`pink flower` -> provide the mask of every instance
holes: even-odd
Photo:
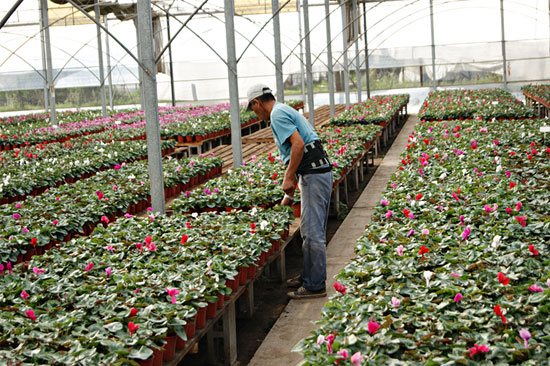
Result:
[[[385,215],[388,219],[389,218],[392,216],[393,212],[390,210],[389,209]]]
[[[457,278],[461,277],[457,274],[452,272],[451,275],[452,276],[456,278]]]
[[[399,245],[396,249],[395,247],[395,250],[399,256],[403,256],[403,253],[404,249],[403,245]]]
[[[153,211],[152,207],[147,207],[146,211],[151,212]]]
[[[22,230],[22,232],[26,233],[30,232],[29,231],[27,227],[23,227]]]
[[[99,191],[96,191],[97,197],[98,195],[98,200],[102,200],[102,199],[104,195],[101,191],[97,190]]]
[[[459,219],[462,226],[465,226],[464,219],[465,218],[464,215],[460,215]]]
[[[107,251],[115,251],[115,249],[110,245],[107,246]]]
[[[58,224],[58,220],[56,219],[54,219],[53,222],[53,226],[56,226]]]
[[[116,164],[113,169],[118,170],[122,167],[121,166],[120,164]]]
[[[155,243],[151,242],[153,243],[151,243],[147,245],[146,246],[149,251],[156,251],[157,247]]]
[[[33,272],[37,275],[39,275],[45,272],[45,270],[37,268],[38,267],[33,267]]]
[[[20,209],[22,207],[21,203],[18,203],[14,206],[18,209]]]
[[[452,195],[452,196],[456,201],[457,203],[459,200],[459,198],[457,194],[453,192]]]
[[[326,338],[322,335],[319,335],[317,338],[317,343],[318,345],[322,345],[324,343],[325,339]]]
[[[463,297],[461,293],[457,293],[454,298],[455,303],[457,303],[461,301],[462,297]]]
[[[336,360],[335,363],[338,364],[341,362],[339,361],[343,361],[349,358],[349,354],[347,350],[346,349],[342,349],[338,351],[337,354],[343,358],[341,358]]]
[[[327,346],[327,350],[328,354],[333,354],[332,345],[334,341],[335,336],[332,334],[330,334],[326,336]]]
[[[333,285],[336,291],[340,292],[343,295],[345,295],[346,291],[346,287],[338,282],[335,282]]]
[[[516,211],[517,211],[519,212],[523,205],[521,202],[518,202],[516,205]]]
[[[529,331],[527,329],[523,328],[522,328],[519,333],[520,333],[520,337],[524,340],[524,343],[525,349],[528,349],[528,342],[531,337],[531,335]]]
[[[23,290],[20,295],[24,300],[28,299],[30,295],[27,293],[25,292],[27,291]]]
[[[471,230],[469,226],[463,231],[462,236],[464,240],[468,240],[468,237],[471,232]]]
[[[17,220],[21,218],[21,215],[17,213],[14,213],[13,216],[13,218]]]
[[[123,216],[125,216],[125,218],[131,218],[134,216],[132,215],[127,213]]]
[[[407,237],[410,237],[414,235],[415,231],[411,229],[407,235]]]
[[[383,206],[387,206],[389,203],[389,201],[385,200],[381,200],[380,202]]]
[[[511,174],[510,171],[507,170],[505,173],[508,178],[510,178]]]
[[[351,358],[351,362],[357,366],[360,366],[362,359],[363,361],[363,357],[362,355],[359,351],[354,354],[353,354]]]
[[[114,192],[115,190],[116,192],[118,188],[115,184],[113,187]]]
[[[109,223],[109,219],[105,216],[102,216],[101,219],[101,221],[107,224]]]
[[[166,290],[169,296],[171,296],[171,300],[172,304],[175,304],[176,302],[176,295],[180,294],[180,291],[176,289],[170,289],[166,288]]]
[[[474,344],[474,347],[468,349],[471,353],[470,352],[470,357],[474,357],[475,355],[479,353],[480,354],[483,352],[487,353],[488,351],[489,353],[489,349],[486,345],[482,345]]]
[[[107,279],[108,278],[110,277],[112,271],[110,267],[108,268],[106,268]]]
[[[430,232],[429,229],[423,229],[421,232],[422,235],[429,235]]]
[[[368,332],[372,335],[374,335],[376,333],[380,326],[379,323],[376,322],[371,320],[368,324]]]
[[[506,207],[505,211],[509,214],[513,213],[512,212],[512,209],[510,207]]]
[[[550,286],[550,279],[547,279],[547,284],[549,288]]]
[[[394,307],[398,307],[400,304],[400,300],[396,297],[392,297],[391,301],[393,306]]]
[[[531,291],[536,292],[543,292],[543,291],[542,287],[539,286],[535,284],[531,285],[528,289]]]
[[[59,201],[60,201],[60,197],[56,197],[56,200]]]
[[[92,268],[93,269],[94,264],[92,263],[94,262],[90,262],[90,264],[89,262],[85,268],[85,270],[89,272]]]
[[[520,217],[516,216],[515,219],[519,222],[522,227],[525,227],[526,225],[526,221],[527,217],[526,216],[522,216]]]
[[[31,319],[31,320],[36,321],[36,315],[35,315],[33,310],[28,310],[26,311],[25,312],[26,316]]]

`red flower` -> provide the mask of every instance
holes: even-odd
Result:
[[[506,322],[506,318],[505,318],[499,305],[495,305],[494,307],[494,311],[496,315],[501,317],[502,322],[505,324]]]
[[[139,326],[138,324],[134,324],[133,322],[129,322],[128,325],[129,330],[132,336],[134,333],[134,332],[138,330]]]
[[[416,195],[415,199],[418,200],[420,200],[422,198],[422,194],[420,193],[417,195]]]
[[[403,209],[403,212],[406,217],[408,217],[410,213],[410,211],[408,209]]]
[[[145,238],[145,242],[147,246],[148,245],[151,243],[152,239],[152,238],[153,237],[149,236]]]
[[[497,273],[498,281],[504,285],[504,286],[508,284],[509,282],[509,278],[508,278],[501,272]]]
[[[191,228],[191,223],[190,222],[186,222],[186,226],[188,229]]]
[[[138,310],[135,308],[131,308],[130,313],[130,315],[128,316],[132,317],[137,315]]]
[[[343,295],[345,295],[346,291],[346,287],[338,282],[335,282],[333,285],[336,291],[340,292]]]
[[[181,244],[185,244],[188,240],[188,236],[184,234],[181,238]]]
[[[536,250],[534,245],[529,245],[528,248],[531,253],[535,256],[539,254],[538,250],[537,249]]]
[[[517,183],[513,182],[510,182],[509,185],[509,189],[511,189],[515,186],[516,186]]]
[[[421,247],[419,253],[420,254],[422,255],[422,260],[425,260],[424,254],[429,252],[429,248],[428,250],[424,245],[422,246]]]
[[[36,247],[37,243],[37,240],[34,236],[31,240],[31,245],[34,247]]]
[[[520,223],[522,227],[525,227],[526,225],[526,221],[527,217],[526,216],[518,217],[516,215],[515,219]]]

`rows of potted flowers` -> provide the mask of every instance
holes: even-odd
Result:
[[[515,98],[511,93],[503,89],[481,89],[477,90],[463,89],[456,89],[454,90],[442,90],[430,93],[422,105],[418,115],[421,120],[438,120],[461,119],[473,118],[482,119],[491,119],[493,118],[502,119],[530,118],[534,117],[534,112],[520,101]]]
[[[352,105],[345,111],[337,115],[329,120],[329,124],[341,126],[345,125],[381,123],[386,123],[395,118],[401,109],[408,104],[409,98],[409,94],[399,94],[395,95],[386,95],[374,96],[362,102]]]
[[[105,228],[97,227],[90,237],[77,238],[41,256],[36,256],[27,263],[18,265],[0,275],[0,297],[3,301],[0,316],[0,359],[15,363],[56,364],[85,364],[156,365],[173,358],[175,350],[183,348],[186,341],[193,337],[196,330],[204,327],[207,318],[213,318],[233,291],[250,278],[254,278],[257,267],[274,251],[291,220],[290,210],[284,206],[268,211],[254,209],[247,212],[237,211],[217,215],[207,214],[160,216],[153,218],[123,218]]]
[[[31,145],[25,148],[0,152],[0,200],[1,204],[23,200],[29,195],[36,195],[42,193],[45,189],[89,177],[98,172],[125,162],[129,162],[147,158],[147,147],[144,141],[113,141],[107,142],[90,138],[77,138],[63,143],[58,143]],[[171,153],[176,145],[175,141],[161,141],[161,147],[164,154]]]
[[[25,201],[0,205],[0,263],[5,269],[9,262],[17,262],[29,259],[33,254],[38,254],[62,241],[67,241],[74,235],[80,233],[89,234],[97,224],[105,224],[126,213],[132,215],[146,208],[150,201],[149,194],[150,188],[146,162],[139,161],[127,164],[124,163],[77,182],[50,189],[35,197],[28,197]],[[222,164],[221,159],[209,156],[179,160],[175,159],[164,159],[163,165],[165,192],[166,197],[171,197],[220,173]]]
[[[548,108],[550,108],[550,85],[540,84],[542,85],[526,85],[521,88],[524,95],[544,105]]]
[[[35,128],[47,126],[50,122],[50,113],[32,113],[30,114],[20,115],[4,117],[0,117],[0,125],[29,125],[33,124]],[[83,120],[88,120],[101,116],[101,110],[81,110],[79,111],[69,111],[57,112],[56,116],[59,124],[63,124],[69,122],[75,122]]]
[[[334,285],[337,292],[325,306],[318,330],[295,347],[305,355],[304,365],[337,364],[341,365],[424,364],[433,365],[474,364],[477,360],[487,365],[506,364],[539,365],[550,359],[550,328],[549,324],[550,266],[548,241],[550,237],[550,146],[543,139],[538,129],[545,121],[526,119],[507,121],[476,120],[428,121],[419,124],[411,135],[398,169],[392,177],[365,233],[358,241],[355,259],[340,272]]]
[[[231,210],[235,208],[247,209],[252,206],[271,207],[283,198],[284,194],[281,188],[282,181],[286,167],[275,153],[271,153],[257,158],[252,156],[252,161],[236,169],[232,169],[222,176],[207,182],[199,188],[185,193],[182,197],[173,201],[173,208],[183,212]],[[346,175],[348,171],[367,150],[368,142],[373,141],[381,129],[379,125],[359,125],[354,127],[341,127],[327,126],[319,129],[318,134],[333,166],[334,182],[335,186]],[[296,192],[295,203],[299,203],[299,192]]]

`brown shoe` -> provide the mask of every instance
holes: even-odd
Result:
[[[324,289],[317,291],[310,291],[305,288],[306,287],[300,286],[296,291],[288,292],[287,295],[289,298],[298,300],[303,299],[318,298],[327,296],[326,295],[326,289]]]

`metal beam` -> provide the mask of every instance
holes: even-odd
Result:
[[[437,89],[436,69],[435,64],[436,53],[435,52],[435,43],[434,26],[433,5],[433,0],[430,0],[430,14],[431,36],[431,42],[432,60],[433,86],[433,90],[436,91]]]
[[[173,65],[172,48],[170,43],[169,46],[168,50],[169,54],[169,66],[170,78],[171,96],[172,106],[175,106],[175,91],[174,80]],[[170,28],[170,16],[168,12],[166,14],[167,29],[167,33],[168,39],[171,39]]]
[[[508,87],[507,73],[507,69],[508,65],[507,66],[506,47],[505,29],[504,16],[504,7],[503,0],[500,0],[500,6],[501,28],[501,34],[502,38],[501,43],[502,50],[503,70],[503,78],[504,88],[507,89]]]
[[[349,108],[350,104],[350,95],[349,82],[348,59],[347,51],[348,49],[347,40],[347,36],[345,31],[342,32],[343,46],[343,66],[344,80],[345,102],[346,108]],[[345,7],[346,0],[342,0],[341,6],[342,24],[342,28],[347,28],[346,23],[346,5]]]
[[[305,74],[303,58],[303,46],[302,42],[304,38],[303,39],[302,33],[303,35],[302,28],[302,18],[300,0],[297,0],[297,7],[299,24],[299,54],[300,66],[301,88],[302,100],[305,104],[306,100],[305,91]],[[286,62],[286,58],[283,62]],[[290,54],[287,58],[290,57]]]
[[[50,121],[53,126],[57,125],[56,107],[55,98],[55,89],[52,68],[53,70],[51,51],[51,46],[49,29],[48,8],[47,0],[41,0],[41,12],[42,22],[45,40],[46,62],[47,71],[46,73],[49,91],[50,120]]]
[[[165,214],[165,207],[164,186],[162,166],[162,161],[158,112],[158,101],[156,77],[154,70],[155,66],[152,25],[151,8],[150,0],[137,0],[138,31],[140,40],[139,44],[141,60],[147,70],[152,70],[152,73],[141,73],[143,79],[142,83],[144,90],[142,104],[145,108],[146,130],[146,134],[148,154],[148,167],[150,182],[150,190],[153,212],[156,213]]]
[[[97,39],[98,55],[100,90],[100,94],[102,109],[102,114],[104,118],[107,114],[105,88],[104,64],[103,63],[103,53],[101,35],[101,28],[96,25]],[[100,25],[100,19],[99,0],[94,0],[94,10],[96,23]]]
[[[370,73],[369,62],[368,41],[367,22],[366,13],[367,15],[366,8],[366,2],[363,2],[363,17],[364,29],[365,51],[365,56],[366,74],[366,78],[367,98],[371,99],[369,98],[371,97],[370,90]]]
[[[224,8],[226,35],[228,76],[230,103],[231,135],[231,140],[233,159],[233,164],[235,168],[242,166],[242,145],[241,132],[240,111],[238,87],[237,62],[236,55],[234,21],[234,4],[233,0],[224,0]]]
[[[39,3],[39,15],[40,23],[39,21],[40,31],[41,46],[42,68],[43,80],[44,102],[44,106],[46,112],[49,108],[49,92],[48,85],[47,68],[46,55],[45,46],[46,48],[45,41],[44,30],[45,28],[43,24],[42,9],[42,3]]]
[[[284,94],[283,73],[282,66],[281,43],[280,31],[279,10],[279,4],[278,0],[272,0],[273,25],[274,31],[274,46],[275,66],[276,86],[276,90],[277,98],[279,102],[284,102]]]
[[[308,100],[308,115],[309,123],[313,126],[315,126],[314,105],[313,77],[312,71],[311,52],[310,42],[309,17],[309,13],[308,0],[303,0],[304,14],[304,30],[306,34],[305,40],[306,72]]]
[[[334,84],[334,77],[333,68],[331,38],[330,12],[329,2],[325,1],[325,17],[327,40],[327,57],[328,81],[329,98],[330,116],[334,118],[335,112],[335,107]]]
[[[356,83],[357,101],[360,102],[361,100],[361,77],[360,62],[359,39],[359,32],[358,28],[359,22],[357,0],[352,0],[353,33],[354,37],[355,51],[356,57],[355,55],[356,73]]]
[[[113,96],[112,74],[111,61],[110,51],[109,38],[108,34],[105,34],[106,54],[107,65],[108,79],[108,84],[109,104],[112,111],[114,109]],[[103,19],[105,26],[106,29],[108,29],[108,19],[107,15],[104,15]]]

